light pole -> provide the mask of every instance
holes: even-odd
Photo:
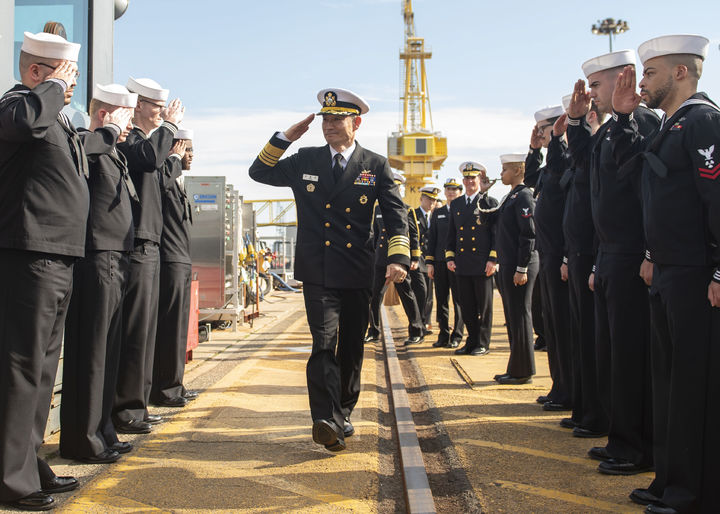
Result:
[[[612,18],[608,18],[597,22],[597,25],[593,24],[591,28],[593,34],[598,35],[607,35],[609,38],[609,47],[611,53],[612,51],[612,46],[613,36],[626,32],[630,29],[628,25],[627,21],[619,19],[617,21]]]

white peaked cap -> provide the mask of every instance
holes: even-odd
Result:
[[[406,181],[405,177],[401,174],[399,172],[393,171],[393,180],[402,183],[403,185]]]
[[[130,77],[126,85],[127,89],[143,97],[163,102],[167,101],[169,94],[169,89],[163,89],[158,83],[151,79],[147,78],[134,79],[133,77]]]
[[[124,86],[117,84],[102,85],[96,84],[93,90],[93,99],[115,106],[122,107],[134,108],[136,107],[138,95],[134,93],[129,92]]]
[[[481,164],[477,162],[473,161],[465,161],[459,165],[458,169],[462,172],[463,176],[477,176],[481,172],[487,172],[486,168]]]
[[[173,139],[192,140],[194,136],[194,131],[191,129],[183,128],[179,128],[175,134]]]
[[[514,163],[525,163],[527,154],[523,153],[515,153],[511,154],[506,154],[500,155],[501,164]]]
[[[635,54],[633,50],[621,50],[623,51],[614,52],[602,55],[588,60],[582,64],[582,69],[587,79],[592,73],[594,73],[617,67],[636,64]]]
[[[77,62],[81,45],[76,43],[69,42],[64,38],[58,35],[42,32],[35,34],[28,32],[24,32],[24,38],[21,50],[26,53],[39,57],[51,59],[59,59]]]
[[[661,56],[675,54],[690,54],[699,56],[704,60],[707,55],[709,43],[710,41],[705,37],[697,35],[667,35],[654,38],[641,44],[638,49],[638,53],[643,64],[650,59]]]
[[[339,88],[329,88],[318,91],[317,98],[322,106],[321,111],[317,114],[356,115],[365,115],[369,110],[369,106],[360,96],[348,90]]]
[[[433,199],[437,199],[438,195],[440,191],[440,188],[433,184],[429,184],[420,188],[420,192],[425,195]]]
[[[547,120],[558,117],[565,113],[565,111],[562,105],[553,106],[544,108],[537,111],[534,116],[536,122]]]
[[[567,111],[571,102],[573,95],[574,94],[570,94],[562,97],[562,104],[564,111]]]

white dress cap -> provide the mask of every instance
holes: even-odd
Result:
[[[173,139],[182,140],[192,140],[194,136],[194,131],[191,129],[183,128],[179,128],[175,134]]]
[[[527,154],[523,153],[515,153],[511,154],[506,154],[500,155],[501,164],[518,163],[525,163]]]
[[[589,77],[591,74],[617,67],[636,64],[635,55],[634,50],[624,50],[606,54],[590,59],[582,64],[582,69],[586,77]]]
[[[24,38],[21,50],[26,53],[39,57],[51,59],[59,59],[77,62],[81,45],[76,43],[69,42],[61,36],[42,32],[35,34],[28,32],[24,32]]]
[[[401,184],[405,184],[406,180],[404,176],[401,174],[395,171],[393,171],[393,179],[395,182],[399,182]]]
[[[637,51],[641,61],[644,65],[646,61],[655,57],[674,54],[688,54],[700,56],[704,60],[707,55],[709,43],[708,39],[702,36],[696,35],[668,35],[651,39],[641,44]]]
[[[486,168],[481,164],[477,162],[473,161],[465,161],[459,165],[459,171],[462,171],[463,176],[470,177],[478,176],[482,172],[487,172]]]
[[[100,101],[114,106],[132,108],[136,108],[138,94],[129,92],[124,86],[117,84],[102,85],[96,84],[93,90],[93,98]]]
[[[555,106],[547,107],[537,111],[534,116],[536,123],[558,117],[566,113],[562,105]]]
[[[420,192],[424,195],[429,197],[432,199],[437,199],[440,191],[440,188],[434,185],[431,184],[423,186],[424,187],[420,188]]]
[[[574,94],[570,94],[562,97],[562,104],[564,111],[567,111],[571,102],[573,95]]]
[[[450,187],[451,188],[457,188],[461,190],[463,189],[463,185],[459,183],[455,180],[456,179],[452,177],[445,180],[444,187],[446,188]]]
[[[362,98],[349,90],[338,88],[330,88],[319,91],[317,95],[318,100],[322,106],[321,111],[317,114],[354,115],[365,115],[369,110],[369,106]]]
[[[126,85],[127,89],[143,97],[154,100],[165,102],[167,101],[169,94],[169,89],[163,89],[158,83],[151,79],[147,78],[133,79],[135,78],[130,77]]]

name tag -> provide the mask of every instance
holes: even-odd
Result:
[[[318,178],[319,178],[317,175],[303,174],[303,180],[313,181],[314,182],[318,182]]]
[[[437,216],[439,220],[440,219],[446,218],[446,215],[439,215]]]
[[[382,219],[382,214],[378,214],[377,216],[376,214],[376,218],[380,219],[381,217]]]

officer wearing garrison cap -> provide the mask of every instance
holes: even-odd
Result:
[[[436,319],[438,323],[438,339],[433,343],[433,347],[440,347],[457,348],[464,336],[464,324],[458,299],[457,282],[456,275],[447,269],[445,253],[446,252],[450,217],[449,205],[462,193],[463,186],[453,178],[448,178],[444,184],[444,193],[447,201],[446,205],[436,208],[432,213],[427,239],[427,249],[425,257],[429,278],[434,280],[436,304]],[[449,325],[449,302],[450,292],[452,292],[454,319],[452,330]]]
[[[424,335],[430,334],[428,327],[433,304],[433,284],[428,275],[425,258],[427,254],[427,235],[430,223],[430,217],[435,208],[440,189],[433,185],[428,184],[420,188],[420,205],[414,209],[414,217],[417,224],[420,247],[418,264],[417,268],[411,268],[410,275],[412,285],[418,304],[425,329]]]
[[[479,210],[495,208],[498,204],[497,200],[480,191],[480,175],[486,175],[486,167],[476,162],[468,161],[461,164],[459,168],[463,175],[465,194],[458,197],[449,205],[450,221],[447,238],[446,265],[449,271],[457,275],[459,299],[464,321],[468,331],[468,337],[465,345],[455,351],[456,354],[473,355],[486,355],[489,351],[492,322],[492,276],[495,271],[497,256],[494,246],[494,238],[489,224],[484,222]]]
[[[595,447],[590,450],[591,457],[602,461],[597,468],[601,473],[631,475],[652,469],[652,424],[650,402],[649,346],[650,328],[648,290],[640,275],[646,275],[651,266],[644,258],[646,248],[642,222],[642,208],[638,193],[639,179],[633,176],[625,177],[618,174],[619,167],[612,152],[612,128],[616,122],[610,119],[593,134],[585,118],[593,101],[602,115],[612,111],[612,96],[617,77],[625,66],[636,64],[634,52],[627,50],[603,55],[586,61],[582,66],[591,91],[587,91],[583,79],[576,83],[568,110],[568,134],[569,149],[575,164],[590,169],[591,205],[599,246],[594,273],[589,280],[595,294],[597,360],[600,394],[610,419],[607,447]],[[658,117],[648,108],[638,105],[634,112],[641,135],[648,135],[659,125]]]
[[[644,68],[638,95],[634,70],[627,68],[618,78],[612,100],[615,121],[610,134],[615,154],[624,165],[620,174],[641,175],[643,218],[649,258],[653,264],[651,283],[653,406],[654,423],[655,479],[648,488],[632,491],[631,500],[648,505],[647,512],[717,512],[717,487],[720,482],[719,460],[720,384],[716,374],[720,363],[720,217],[720,109],[698,86],[709,44],[708,38],[692,35],[670,35],[652,39],[640,45],[638,52]],[[635,113],[641,101],[664,113],[659,127],[650,136],[642,133]]]
[[[18,508],[36,510],[53,508],[54,500],[49,493],[73,490],[79,483],[72,477],[57,477],[37,454],[45,430],[61,347],[64,323],[72,289],[74,261],[85,254],[86,223],[88,215],[87,160],[77,132],[61,109],[70,103],[76,82],[79,44],[69,42],[60,36],[45,33],[33,34],[25,32],[19,59],[20,83],[0,97],[0,182],[0,266],[4,275],[0,299],[0,501]]]
[[[388,261],[385,276],[388,281],[401,282],[405,279],[410,261],[407,214],[386,158],[361,147],[354,138],[368,107],[363,99],[348,90],[333,88],[318,92],[323,134],[328,144],[322,147],[301,148],[296,154],[281,160],[286,149],[307,131],[315,115],[311,115],[282,132],[275,133],[248,170],[252,179],[265,184],[292,188],[298,210],[298,237],[296,246],[295,277],[302,281],[308,322],[313,338],[313,349],[307,365],[307,376],[313,427],[313,440],[332,451],[345,450],[345,436],[355,432],[349,418],[359,396],[364,334],[368,324],[370,293],[373,269],[373,250],[369,244],[373,207],[377,199],[387,233]]]

